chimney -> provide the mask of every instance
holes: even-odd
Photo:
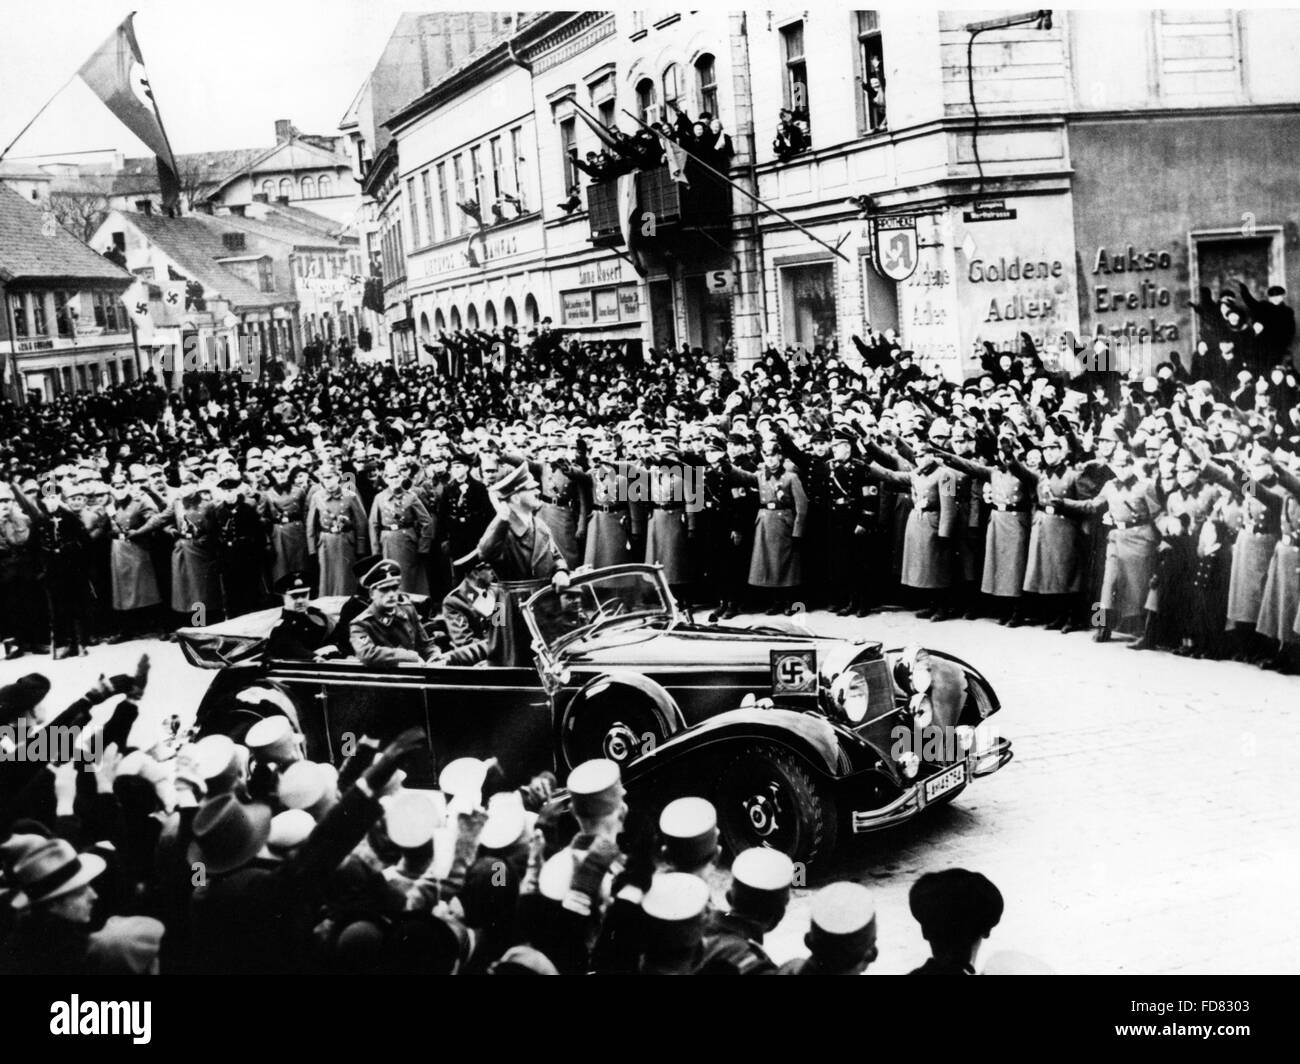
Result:
[[[144,199],[135,202],[135,207],[138,212],[148,216],[152,216],[153,204],[150,199]]]
[[[277,144],[287,142],[292,138],[293,132],[293,126],[291,120],[285,119],[279,119],[274,121],[275,134]]]

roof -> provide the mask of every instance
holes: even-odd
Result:
[[[183,186],[199,186],[219,183],[233,174],[243,172],[253,161],[267,153],[267,148],[247,148],[231,150],[180,154],[175,156]],[[112,195],[124,195],[158,191],[159,184],[155,157],[148,156],[125,159],[122,170],[113,175]]]
[[[338,249],[342,245],[339,239],[286,216],[277,217],[273,211],[266,219],[237,215],[199,216],[204,223],[228,231],[238,231],[251,234],[296,248],[327,249]]]
[[[268,308],[294,302],[293,298],[284,293],[260,291],[220,265],[218,260],[231,258],[231,250],[224,245],[219,229],[208,224],[213,219],[190,216],[175,218],[153,214],[121,212],[123,217],[177,264],[179,270],[237,308],[251,307]]]
[[[45,214],[7,186],[0,184],[0,281],[31,279],[52,279],[121,281],[124,288],[133,278],[129,272],[101,255],[57,224],[48,225]]]
[[[348,158],[336,148],[328,148],[317,142],[317,138],[301,134],[255,153],[253,157],[214,181],[215,186],[209,194],[211,196],[239,177],[264,172],[278,173],[302,169],[345,168],[351,166]],[[305,150],[308,158],[285,163],[281,161],[272,162],[278,154],[285,153],[291,156],[298,150]],[[177,163],[184,168],[184,163]]]

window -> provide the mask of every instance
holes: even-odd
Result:
[[[306,176],[301,179],[302,199],[312,199],[316,198],[316,189],[315,180],[310,176]]]
[[[573,116],[560,120],[559,127],[564,181],[566,193],[578,183],[577,169],[573,162],[573,156],[576,149],[576,120]]]
[[[498,321],[497,312],[493,302],[490,300],[485,304],[484,313],[484,321],[487,328],[492,329],[496,328]]]
[[[503,309],[504,323],[507,325],[516,325],[518,319],[516,307],[512,297],[507,297],[504,302]]]
[[[592,107],[601,125],[609,128],[617,123],[616,106],[616,86],[614,75],[602,79],[591,87],[591,95]]]
[[[96,292],[92,296],[92,302],[94,321],[95,325],[109,334],[127,330],[127,317],[125,307],[120,306],[120,302],[118,298],[110,293]]]
[[[402,221],[398,219],[396,226],[397,237],[394,244],[396,261],[395,266],[395,275],[401,278],[405,278],[405,261],[401,251],[404,246]]]
[[[291,198],[292,192],[292,181],[287,177],[280,179],[278,187],[278,196],[287,199]]]
[[[421,181],[424,217],[426,228],[426,239],[428,243],[433,243],[435,239],[434,226],[434,214],[431,184],[430,171],[426,169],[421,175]]]
[[[267,179],[262,182],[261,189],[262,193],[266,196],[268,201],[275,199],[275,186],[273,180]]]
[[[482,166],[481,151],[480,146],[474,146],[470,150],[472,193],[472,198],[480,207],[480,212],[484,209],[487,198],[485,194],[485,173]]]
[[[227,251],[243,251],[245,248],[245,234],[241,232],[228,232],[222,234],[223,245]]]
[[[461,330],[462,324],[460,310],[456,307],[452,307],[450,314],[450,319],[451,327],[453,332]]]
[[[56,290],[54,294],[55,312],[58,335],[62,337],[70,337],[74,334],[73,319],[69,295],[66,291]]]
[[[520,214],[525,212],[525,195],[521,179],[521,164],[523,160],[522,127],[514,127],[510,132],[510,140],[512,183],[512,190],[519,201],[517,205]]]
[[[440,239],[447,239],[451,234],[451,221],[449,211],[447,180],[445,162],[439,162],[436,167],[436,177],[437,181],[440,228]]]
[[[29,336],[28,321],[22,294],[11,294],[9,298],[14,335],[20,338]]]
[[[636,85],[637,109],[641,121],[650,124],[658,120],[658,104],[654,82],[649,78],[644,78]]]
[[[664,113],[665,120],[670,122],[675,119],[676,113],[681,107],[681,87],[680,68],[677,63],[671,63],[665,70],[662,78]]]
[[[538,324],[540,315],[537,302],[534,296],[530,292],[525,298],[524,309],[526,322],[530,325],[534,325]]]
[[[807,123],[809,119],[807,80],[807,66],[804,54],[804,25],[801,20],[781,29],[781,34],[785,73],[783,85],[783,98],[785,107],[792,112],[795,121]]]
[[[810,351],[819,344],[827,345],[837,332],[835,296],[835,269],[833,263],[817,263],[781,268],[784,328],[784,342],[792,344],[800,344]]]
[[[411,242],[410,247],[414,249],[421,246],[420,233],[419,205],[416,196],[416,185],[414,176],[407,179],[407,203]]]
[[[883,60],[883,51],[878,12],[874,11],[855,11],[857,35],[858,111],[859,127],[861,132],[875,132],[886,128],[885,79]]]
[[[272,267],[269,259],[262,259],[258,261],[259,282],[260,290],[265,293],[271,293],[274,289],[274,284]]]
[[[446,332],[446,320],[442,310],[437,308],[434,317],[434,327],[439,334]]]
[[[494,200],[499,200],[503,191],[502,176],[503,161],[502,150],[502,138],[498,136],[492,138],[490,142],[490,157],[492,172],[492,195]]]
[[[321,175],[318,182],[318,197],[325,198],[332,195],[332,181],[329,175]]]
[[[455,200],[458,205],[465,202],[467,198],[463,170],[463,155],[456,155],[453,160],[454,186]],[[464,232],[466,227],[466,219],[464,214],[458,207],[456,214],[457,221],[455,230],[459,233]]]
[[[719,117],[718,93],[715,61],[714,56],[706,53],[698,58],[695,63],[698,108],[699,112],[706,112],[715,118]]]
[[[479,316],[476,307],[470,303],[466,313],[466,325],[469,330],[476,330],[479,328]]]

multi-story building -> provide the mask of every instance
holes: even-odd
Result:
[[[1259,298],[1269,285],[1300,285],[1292,158],[1300,131],[1300,67],[1287,60],[1300,15],[1291,11],[949,12],[823,8],[805,10],[553,13],[524,18],[504,41],[479,53],[394,116],[411,286],[432,329],[485,322],[487,306],[531,295],[556,325],[590,336],[634,337],[663,346],[687,343],[754,358],[764,344],[837,344],[851,356],[854,333],[896,327],[904,344],[957,378],[974,371],[981,342],[1017,348],[1025,338],[1052,355],[1067,337],[1101,332],[1142,346],[1148,366],[1176,350],[1189,355],[1199,330],[1188,301],[1243,284]],[[666,166],[642,167],[633,178],[588,178],[572,161],[604,146],[582,113],[634,133],[644,121],[673,120],[678,112],[718,116],[732,141],[727,184],[698,168],[685,184]],[[466,198],[490,210],[513,166],[497,167],[492,143],[517,127],[525,147],[518,184],[538,191],[522,216],[486,214],[483,250],[454,212]],[[443,222],[438,165],[445,175],[449,218]]]
[[[41,210],[7,187],[0,187],[0,301],[5,309],[0,319],[0,357],[5,397],[19,401],[35,396],[47,400],[58,394],[88,391],[134,379],[139,369],[131,322],[120,298],[133,281],[127,270],[98,254],[58,225],[49,213]]]

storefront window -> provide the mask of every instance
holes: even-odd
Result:
[[[781,269],[785,342],[799,344],[810,350],[820,344],[827,344],[836,335],[837,327],[835,297],[835,271],[833,263],[817,263],[786,267]]]
[[[15,337],[23,338],[29,336],[28,321],[24,306],[23,297],[19,294],[10,294],[9,299]]]

